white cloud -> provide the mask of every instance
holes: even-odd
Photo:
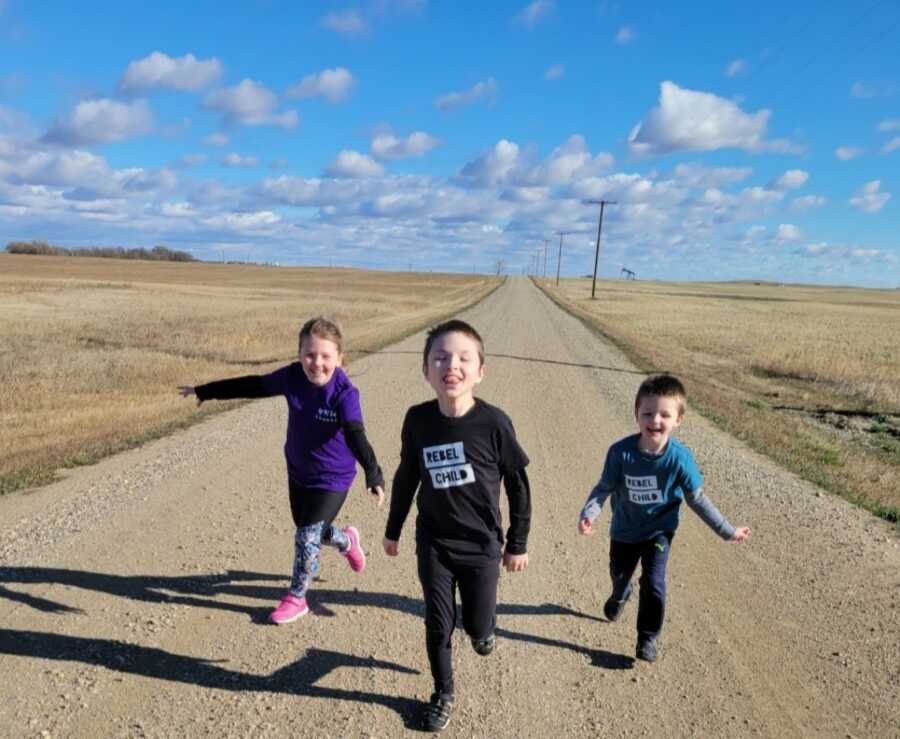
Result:
[[[792,224],[779,224],[776,231],[775,239],[780,243],[786,243],[801,240],[803,237],[801,230],[796,226]]]
[[[880,191],[881,184],[880,180],[874,180],[863,185],[849,201],[854,208],[865,213],[875,213],[881,210],[891,197],[890,193]]]
[[[758,224],[750,227],[746,231],[743,239],[745,243],[761,240],[765,235],[768,229],[763,225]]]
[[[698,163],[683,163],[676,166],[673,171],[674,177],[692,186],[699,187],[717,187],[722,185],[731,184],[742,181],[750,177],[754,171],[750,167],[710,168]]]
[[[659,155],[680,151],[711,151],[726,148],[736,148],[751,152],[773,151],[791,153],[802,151],[800,147],[784,140],[766,140],[765,137],[770,111],[762,110],[753,114],[745,113],[733,102],[709,93],[684,89],[672,82],[666,81],[661,84],[659,105],[648,113],[644,120],[635,126],[629,136],[629,147],[634,155]]]
[[[222,165],[231,168],[253,168],[258,166],[259,162],[258,158],[251,156],[243,156],[237,153],[228,153],[221,161]]]
[[[184,218],[198,216],[198,211],[189,203],[183,202],[163,202],[160,206],[160,212],[164,215],[168,217]]]
[[[83,101],[77,105],[68,119],[56,122],[43,138],[46,142],[74,146],[114,142],[146,134],[152,130],[154,122],[152,111],[146,101],[141,100],[130,103],[124,103],[104,98],[95,100]]]
[[[411,134],[404,138],[399,138],[388,132],[380,133],[374,136],[370,144],[370,150],[376,159],[384,161],[391,161],[413,157],[420,157],[440,144],[438,139],[424,132],[418,131]]]
[[[279,223],[282,219],[276,213],[268,210],[252,212],[234,212],[219,214],[200,219],[203,224],[214,229],[231,230],[239,232],[246,231],[252,232],[262,230]]]
[[[795,212],[804,212],[824,206],[827,201],[825,197],[814,195],[808,195],[806,196],[798,197],[791,201],[790,205],[790,209]]]
[[[138,93],[156,88],[161,88],[195,92],[219,79],[223,72],[223,64],[216,58],[197,60],[192,53],[175,59],[157,50],[146,57],[130,63],[118,84],[118,90],[123,93]]]
[[[726,76],[730,77],[734,77],[747,70],[747,62],[743,59],[735,59],[728,64],[725,71]]]
[[[468,163],[462,168],[460,176],[483,186],[495,185],[507,182],[511,174],[519,164],[519,146],[515,143],[502,138],[491,148],[476,159]]]
[[[319,73],[306,76],[302,81],[290,87],[286,92],[286,98],[299,99],[314,97],[323,97],[331,103],[337,103],[346,99],[357,82],[351,73],[343,67],[338,67],[334,69],[326,69]]]
[[[212,146],[220,147],[229,144],[229,137],[225,133],[219,132],[215,132],[208,135],[202,139],[202,143]]]
[[[612,167],[615,159],[610,155],[603,152],[593,157],[584,138],[579,135],[573,135],[560,146],[554,149],[544,161],[523,171],[520,181],[525,184],[557,186],[570,184],[577,180],[596,176]]]
[[[626,45],[635,39],[636,35],[634,30],[628,26],[622,26],[617,32],[615,38],[615,42],[620,45]]]
[[[851,86],[850,94],[854,97],[862,98],[885,97],[893,95],[897,90],[896,86],[890,83],[877,82],[873,83],[865,83],[858,81]]]
[[[806,184],[809,178],[809,174],[803,170],[796,169],[787,171],[768,186],[772,189],[782,190],[789,189],[795,189],[801,187]]]
[[[208,161],[208,157],[204,154],[187,154],[175,161],[172,166],[179,168],[190,168],[200,166],[204,164]]]
[[[877,129],[881,132],[891,132],[896,130],[900,130],[900,119],[890,119],[879,122]]]
[[[451,111],[463,106],[475,103],[484,98],[492,99],[497,90],[497,85],[495,80],[491,77],[484,81],[480,81],[468,90],[460,92],[453,92],[442,95],[438,97],[434,100],[434,104],[439,110],[446,111]]]
[[[322,21],[322,26],[338,33],[349,35],[358,35],[364,33],[368,30],[368,25],[360,13],[356,10],[348,10],[343,12],[333,12],[326,15]]]
[[[534,28],[541,20],[551,14],[556,9],[556,4],[554,0],[533,0],[517,15],[517,20],[530,28]]]
[[[21,135],[30,138],[32,128],[30,118],[28,115],[17,110],[0,105],[0,131],[5,131]]]
[[[31,185],[65,187],[89,186],[94,183],[101,183],[111,179],[113,173],[104,158],[81,150],[55,151],[37,151],[29,153],[14,165],[13,172],[15,180]]]
[[[554,80],[559,79],[563,77],[565,72],[565,67],[561,64],[552,64],[547,70],[544,75],[545,80]]]
[[[383,166],[367,155],[351,150],[341,150],[335,159],[326,169],[326,175],[337,178],[359,178],[378,177],[384,174]]]
[[[834,153],[837,159],[841,161],[849,161],[865,153],[863,148],[851,146],[841,146],[836,148]]]
[[[225,88],[209,93],[203,101],[203,108],[220,112],[224,114],[226,122],[251,126],[270,125],[288,129],[295,127],[300,119],[295,111],[291,110],[277,114],[278,97],[264,86],[250,79],[244,79],[240,84],[229,88]]]
[[[883,145],[881,149],[881,153],[885,154],[890,153],[900,148],[900,137],[894,137]]]

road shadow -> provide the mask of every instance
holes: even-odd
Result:
[[[237,570],[189,576],[119,575],[58,568],[29,567],[2,567],[0,571],[0,598],[23,604],[46,613],[84,613],[80,609],[7,587],[3,583],[29,585],[60,585],[103,593],[142,602],[182,605],[248,614],[255,622],[268,623],[268,614],[273,604],[283,596],[287,579],[284,575]],[[424,616],[424,604],[422,599],[395,593],[321,588],[314,586],[308,594],[311,610],[319,615],[330,616],[336,615],[331,606],[383,608],[418,617]],[[502,615],[564,615],[600,621],[597,617],[555,604],[508,604],[500,603],[497,612]],[[256,607],[214,600],[221,595],[266,601],[266,606]],[[278,585],[266,585],[259,582],[278,582]],[[318,577],[316,583],[327,582]]]
[[[595,364],[570,362],[517,355],[496,353],[485,353],[485,359],[507,359],[524,362],[581,368],[594,369],[611,372],[646,376],[651,373],[633,369],[612,367]],[[358,349],[348,352],[348,356],[356,355],[360,357],[374,355],[411,355],[422,356],[422,351],[384,350],[375,350]],[[364,371],[356,374],[364,374]]]
[[[284,581],[283,575],[235,570],[205,575],[176,577],[116,575],[52,568],[26,567],[0,568],[0,597],[52,614],[80,614],[84,611],[60,603],[5,587],[2,583],[39,584],[56,584],[96,591],[142,602],[183,605],[221,610],[249,615],[254,624],[270,626],[269,614],[272,604],[284,593],[284,586],[260,585],[259,581]],[[340,608],[379,608],[419,618],[424,618],[424,601],[420,598],[396,593],[322,588],[312,588],[308,595],[311,612],[319,617],[334,617]],[[588,657],[592,665],[605,669],[629,669],[633,664],[632,658],[555,639],[498,628],[497,633],[501,638],[529,642],[540,646],[566,649]],[[564,616],[601,621],[598,617],[557,604],[547,602],[539,604],[501,603],[497,605],[497,616]],[[212,600],[221,595],[264,600],[268,605],[257,607]],[[200,659],[198,663],[206,671],[208,663]],[[139,654],[144,647],[131,645]],[[206,683],[212,678],[200,676]]]
[[[310,648],[303,657],[267,675],[256,675],[228,669],[220,665],[227,660],[210,660],[167,652],[161,649],[114,640],[7,629],[0,629],[0,654],[72,662],[101,666],[113,671],[206,688],[239,692],[273,693],[379,705],[394,711],[400,716],[407,728],[412,728],[423,704],[418,700],[372,692],[322,687],[316,683],[338,668],[376,669],[418,676],[419,671],[397,663],[371,658],[363,658],[329,650]]]
[[[217,595],[225,592],[275,601],[283,595],[285,576],[237,570],[199,575],[177,576],[121,575],[55,568],[29,567],[1,567],[0,572],[0,598],[24,604],[46,613],[84,613],[82,611],[57,602],[11,589],[4,584],[54,584],[113,595],[141,602],[175,604],[248,614],[256,621],[261,609],[212,599]],[[253,581],[281,581],[281,587],[242,586],[238,584]]]
[[[496,628],[497,637],[536,644],[541,646],[564,649],[587,656],[590,660],[592,665],[607,670],[616,670],[633,669],[635,659],[629,656],[593,648],[556,639],[535,635],[510,631],[503,628]]]

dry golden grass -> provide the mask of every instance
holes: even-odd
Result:
[[[613,281],[598,282],[596,300],[590,300],[591,282],[583,280],[564,280],[558,289],[550,282],[540,285],[554,298],[618,343],[644,368],[654,371],[669,370],[685,379],[694,405],[721,425],[804,476],[895,521],[900,513],[900,291],[745,284],[683,284]]]
[[[223,377],[267,371],[296,357],[298,330],[303,320],[322,313],[340,320],[346,336],[345,353],[372,350],[465,307],[491,291],[499,282],[494,278],[441,274],[368,272],[342,269],[273,268],[248,265],[136,262],[105,259],[0,255],[0,372],[0,492],[49,480],[57,468],[90,462],[106,454],[162,434],[197,418],[196,408],[177,396],[175,387]]]

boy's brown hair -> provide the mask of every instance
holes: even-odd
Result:
[[[299,344],[302,348],[303,340],[312,336],[331,341],[336,345],[339,354],[343,354],[343,336],[340,328],[337,322],[320,316],[317,316],[307,321],[302,327],[299,333]]]
[[[679,379],[669,374],[662,374],[649,377],[642,382],[637,392],[635,400],[635,413],[637,414],[641,401],[646,397],[654,396],[658,397],[677,398],[679,417],[684,415],[687,397],[685,387]]]
[[[477,342],[480,367],[484,365],[484,351],[483,340],[477,331],[469,324],[464,321],[457,319],[453,319],[434,326],[428,331],[423,354],[423,366],[427,366],[429,352],[437,338],[444,334],[454,332],[462,333]]]

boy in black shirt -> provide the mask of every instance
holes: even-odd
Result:
[[[449,724],[454,695],[451,654],[451,640],[456,620],[455,590],[459,587],[464,627],[476,652],[484,656],[493,652],[497,587],[500,560],[509,572],[523,571],[528,565],[527,542],[531,510],[529,486],[525,470],[529,460],[517,442],[512,424],[504,412],[473,396],[475,387],[484,377],[483,341],[474,328],[462,321],[452,320],[435,327],[427,334],[422,371],[438,398],[409,408],[403,424],[401,458],[393,483],[390,510],[383,546],[388,556],[397,556],[401,530],[417,490],[416,553],[425,602],[426,645],[435,688],[422,717],[422,729],[438,732]],[[499,504],[501,479],[508,495],[510,520],[505,549]]]

